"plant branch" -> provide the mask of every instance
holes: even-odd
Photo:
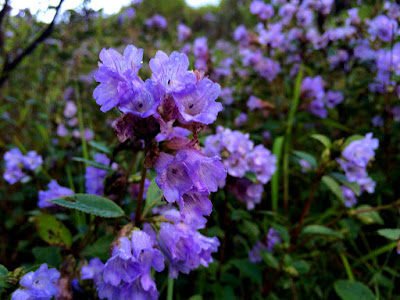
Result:
[[[144,167],[143,167],[141,175],[140,187],[139,192],[136,209],[135,218],[135,226],[139,226],[142,220],[141,213],[142,201],[143,203],[144,186],[146,177],[147,169]]]
[[[10,73],[20,64],[23,59],[34,51],[39,44],[49,37],[53,30],[56,18],[60,10],[62,4],[64,0],[60,0],[59,5],[55,8],[56,12],[52,21],[47,27],[37,38],[32,41],[30,45],[23,50],[21,54],[16,57],[10,62],[5,60],[1,76],[0,77],[0,88],[8,78]],[[2,12],[5,9],[3,8]]]

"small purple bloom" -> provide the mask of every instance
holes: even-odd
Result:
[[[67,101],[65,106],[64,111],[63,113],[66,118],[71,118],[75,116],[77,112],[77,107],[73,101]]]
[[[178,41],[181,43],[188,39],[191,35],[192,33],[191,29],[187,26],[183,24],[179,24],[177,28],[178,34]]]
[[[60,278],[60,274],[57,270],[53,268],[49,269],[46,263],[41,265],[39,269],[34,272],[32,271],[26,274],[20,279],[20,284],[23,288],[18,289],[13,293],[11,298],[12,300],[31,299],[37,299],[50,300],[57,293],[57,289],[54,283]]]
[[[241,113],[235,118],[234,123],[237,127],[241,127],[242,125],[248,121],[248,117],[246,113],[243,112]]]
[[[354,206],[357,202],[357,200],[356,196],[353,191],[349,188],[345,186],[341,186],[342,191],[346,207],[350,207]]]
[[[252,111],[256,109],[265,107],[264,106],[263,103],[263,101],[257,97],[253,95],[251,95],[247,102],[247,105],[251,112]]]
[[[277,159],[275,155],[274,155],[267,149],[262,145],[257,145],[251,152],[246,155],[246,159],[249,170],[256,174],[258,179],[261,183],[266,184],[270,180],[272,176],[276,171],[277,167],[276,168]]]
[[[23,156],[22,161],[24,168],[28,170],[33,171],[35,170],[43,164],[43,160],[41,155],[38,155],[36,151],[30,151],[26,154],[28,155]]]
[[[393,38],[396,34],[397,36],[398,25],[396,20],[391,19],[384,15],[379,15],[371,21],[368,31],[370,34],[372,39],[375,40],[377,36],[380,40],[381,40],[385,42],[390,42]]]
[[[74,195],[74,193],[71,189],[63,187],[59,185],[58,184],[56,180],[51,180],[49,184],[48,185],[49,190],[45,191],[39,191],[39,197],[38,206],[39,208],[54,207],[58,207],[58,206],[52,203],[47,201],[48,200],[56,199],[61,197]]]
[[[193,52],[196,57],[204,57],[208,52],[207,38],[205,37],[201,37],[199,38],[198,38],[194,41]]]
[[[95,195],[102,196],[104,191],[104,184],[103,182],[108,172],[107,170],[96,168],[92,166],[88,166],[86,169],[85,176],[85,181],[86,193]],[[94,160],[98,163],[103,164],[107,166],[109,165],[110,161],[105,154],[99,154],[99,153],[94,156]]]
[[[338,104],[342,102],[344,98],[342,93],[338,91],[328,91],[325,95],[325,103],[328,108],[333,108]]]
[[[65,126],[64,123],[60,123],[57,127],[57,135],[60,137],[64,137],[68,135],[68,130]]]
[[[96,285],[101,282],[102,278],[103,271],[105,266],[100,259],[96,257],[96,258],[91,259],[88,265],[82,266],[81,273],[81,279],[92,279],[95,285]]]
[[[343,157],[361,167],[366,167],[371,158],[375,155],[374,151],[378,148],[379,143],[378,139],[372,138],[372,133],[368,133],[364,139],[352,142],[343,150],[342,155]]]
[[[382,127],[384,125],[384,121],[383,117],[379,115],[375,115],[371,120],[372,123],[374,127]]]

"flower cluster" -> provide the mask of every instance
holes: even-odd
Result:
[[[32,172],[38,169],[43,163],[42,156],[38,155],[36,151],[30,151],[24,156],[21,151],[17,148],[13,148],[4,154],[5,166],[5,171],[3,177],[9,184],[13,184],[19,181],[24,178],[27,174],[24,172]]]
[[[238,131],[234,131],[218,126],[216,135],[211,135],[206,138],[204,152],[210,156],[220,156],[223,160],[223,164],[230,176],[235,178],[232,183],[228,182],[231,187],[230,189],[240,201],[245,202],[249,210],[254,208],[256,204],[260,202],[263,189],[262,185],[267,183],[276,170],[276,156],[262,145],[253,146],[255,145],[249,138],[249,134],[244,134]],[[255,174],[258,182],[254,183],[245,177],[246,172],[251,172]],[[224,186],[225,182],[219,185]]]
[[[116,106],[123,114],[113,124],[120,141],[124,142],[129,139],[143,139],[146,151],[145,165],[147,169],[154,166],[157,176],[155,181],[163,193],[163,199],[171,205],[177,205],[181,210],[172,210],[163,217],[171,222],[159,223],[157,234],[149,224],[144,224],[143,230],[134,230],[131,235],[120,237],[114,246],[112,256],[105,264],[101,279],[96,279],[99,295],[103,299],[156,299],[158,294],[155,284],[150,275],[151,266],[160,273],[164,268],[164,259],[170,264],[170,276],[176,278],[179,272],[186,273],[202,265],[207,266],[212,260],[211,253],[217,251],[219,244],[218,239],[203,236],[197,230],[205,227],[206,217],[212,210],[212,204],[208,197],[213,192],[225,181],[226,172],[220,158],[216,156],[209,157],[202,153],[198,139],[198,134],[205,126],[214,122],[223,105],[216,101],[220,91],[220,86],[209,79],[200,71],[189,71],[189,60],[184,53],[173,52],[170,56],[159,50],[149,64],[152,73],[151,78],[144,81],[137,75],[142,66],[143,50],[129,44],[122,55],[112,49],[100,51],[101,62],[94,78],[101,84],[92,93],[104,113]],[[101,193],[103,185],[99,185],[104,175],[94,168],[87,171],[87,187],[94,188],[93,192]],[[195,46],[195,54],[202,58],[208,52],[206,40],[198,42]],[[96,161],[109,164],[105,157],[96,157]],[[253,170],[261,168],[255,156]],[[185,138],[193,132],[193,139]],[[89,274],[86,278],[96,278]],[[260,176],[265,175],[260,170]]]
[[[356,182],[360,187],[361,193],[365,191],[369,193],[374,193],[376,183],[368,176],[366,168],[368,164],[375,154],[374,150],[378,148],[379,143],[378,139],[372,137],[372,133],[368,133],[364,139],[353,141],[343,150],[342,155],[343,159],[337,159],[338,163],[344,171],[349,182]],[[346,187],[342,187],[343,194],[347,208],[348,207],[352,206],[357,202],[353,191]]]
[[[193,49],[194,56],[196,57],[195,67],[198,71],[199,70],[207,72],[208,68],[209,52],[208,50],[207,39],[206,37],[199,37],[201,38],[197,38],[194,42]]]
[[[280,234],[274,228],[270,228],[267,234],[263,240],[258,240],[252,250],[248,253],[250,261],[254,263],[262,261],[261,251],[266,251],[273,252],[275,245],[281,243],[282,241]]]
[[[41,265],[39,269],[34,272],[32,271],[24,275],[20,280],[20,284],[23,288],[18,289],[13,293],[11,298],[12,300],[33,299],[38,299],[49,300],[57,294],[57,289],[55,283],[60,277],[60,273],[55,269],[49,269],[46,263]]]

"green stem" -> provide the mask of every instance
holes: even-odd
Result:
[[[167,296],[167,300],[173,300],[173,295],[174,279],[169,277],[168,276],[168,281]]]
[[[276,138],[274,143],[273,146],[273,153],[276,157],[277,161],[277,169],[271,179],[271,190],[272,206],[272,210],[276,212],[278,209],[278,203],[279,193],[278,195],[279,187],[279,173],[280,165],[279,167],[281,157],[283,142],[283,136],[282,138],[281,136]]]
[[[141,209],[143,200],[144,188],[145,181],[146,177],[147,169],[144,167],[143,167],[141,175],[141,179],[139,192],[136,209],[135,218],[135,226],[139,227],[142,220],[141,215]]]
[[[339,253],[340,256],[344,265],[347,275],[350,281],[355,281],[355,279],[349,263],[346,256],[342,253]]]

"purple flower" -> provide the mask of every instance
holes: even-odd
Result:
[[[154,236],[150,235],[144,231],[136,230],[132,232],[131,241],[126,237],[120,238],[118,245],[114,246],[112,256],[106,263],[104,267],[103,277],[103,281],[98,284],[99,299],[109,298],[110,299],[157,299],[158,295],[155,283],[152,279],[150,273],[152,266],[156,271],[161,272],[164,268],[164,258],[160,251],[154,248],[155,241]]]
[[[271,177],[275,172],[277,168],[276,166],[277,160],[275,155],[274,155],[267,149],[262,145],[257,145],[251,152],[246,155],[246,159],[249,170],[256,174],[258,179],[261,183],[266,184],[271,178]]]
[[[255,0],[251,3],[250,8],[250,12],[255,15],[259,15],[257,16],[261,19],[259,20],[266,20],[271,18],[274,14],[274,10],[271,4],[265,4],[263,1],[259,0]]]
[[[102,49],[100,53],[100,58],[99,69],[95,75],[95,80],[101,83],[93,92],[93,96],[96,100],[97,104],[101,105],[100,111],[106,112],[114,107],[119,105],[122,100],[131,99],[137,90],[138,84],[140,89],[140,84],[141,80],[137,77],[138,72],[142,65],[143,49],[138,49],[132,45],[128,45],[125,49],[123,55],[122,55],[113,49]]]
[[[49,184],[48,185],[49,190],[45,191],[39,191],[39,200],[37,205],[41,208],[50,207],[58,207],[58,206],[52,203],[47,201],[48,200],[56,199],[61,197],[74,195],[74,193],[71,189],[63,187],[59,185],[58,184],[56,180],[51,180]]]
[[[226,88],[221,89],[219,96],[223,101],[223,104],[226,105],[230,105],[232,104],[234,100],[232,94],[232,88],[228,87],[224,87]]]
[[[212,124],[216,119],[218,114],[222,109],[222,104],[215,101],[218,97],[220,90],[219,84],[215,83],[208,79],[201,79],[197,85],[192,84],[183,91],[175,93],[174,96],[175,103],[180,113],[179,120],[185,124],[192,122],[196,122],[206,124]]]
[[[235,118],[234,123],[237,127],[241,127],[242,125],[248,121],[248,117],[247,114],[242,112],[243,113],[241,113]]]
[[[40,299],[49,300],[57,293],[57,289],[54,283],[60,278],[60,274],[55,268],[49,269],[46,263],[41,265],[39,269],[34,272],[32,271],[24,275],[20,280],[20,284],[23,288],[18,289],[13,293],[11,298],[12,300],[29,299]]]
[[[26,174],[22,172],[21,168],[18,166],[12,166],[10,167],[6,167],[3,177],[8,183],[12,185],[13,184],[21,180]]]
[[[21,151],[17,148],[13,148],[5,153],[3,157],[6,163],[6,168],[9,167],[14,167],[19,165],[22,164],[23,160],[23,156],[24,157]]]
[[[396,121],[400,121],[400,106],[398,105],[394,106],[390,109],[390,113],[391,112],[393,116],[393,120]]]
[[[36,151],[30,151],[26,154],[28,155],[23,156],[22,161],[24,168],[28,170],[33,171],[35,170],[43,164],[43,160],[41,155],[38,155]]]
[[[366,167],[371,158],[375,155],[374,151],[378,148],[379,143],[378,139],[372,138],[372,133],[368,133],[364,139],[351,142],[342,152],[342,156],[348,160],[361,167]]]
[[[317,99],[313,101],[312,101],[309,106],[308,109],[311,113],[321,118],[326,118],[328,113],[324,106],[324,102],[318,99]]]
[[[181,220],[192,228],[204,228],[207,222],[207,219],[203,217],[210,215],[212,211],[212,204],[208,197],[199,193],[195,192],[189,192],[184,194],[181,201],[178,202],[179,207],[180,211]]]
[[[156,56],[152,59],[151,59],[149,64],[152,71],[152,75],[151,79],[160,85],[166,93],[172,93],[179,92],[185,89],[187,85],[192,84],[196,84],[197,80],[194,73],[188,71],[189,63],[188,57],[184,53],[173,52],[168,58],[167,54],[161,51],[157,51]]]
[[[369,194],[374,193],[376,185],[376,181],[375,183],[370,177],[366,177],[359,180],[358,183],[360,186],[361,193],[362,192],[367,191]]]
[[[371,36],[371,37],[374,41],[377,37],[381,40],[385,42],[389,42],[393,40],[394,35],[397,35],[398,25],[396,20],[391,19],[384,15],[380,15],[376,17],[371,21],[368,31]]]
[[[281,22],[286,25],[287,24],[292,20],[293,16],[296,11],[297,7],[295,4],[289,3],[285,3],[279,10],[279,15],[281,18]]]
[[[260,203],[262,195],[264,189],[261,184],[254,184],[249,180],[245,178],[236,179],[233,184],[229,187],[229,191],[240,201],[246,204],[247,209],[250,210],[254,209],[256,204]]]
[[[245,26],[244,25],[240,25],[235,29],[233,37],[234,37],[234,41],[238,41],[241,46],[246,46],[249,44],[250,40],[249,34]]]
[[[273,252],[273,250],[276,244],[281,243],[282,241],[280,234],[275,229],[271,228],[270,228],[265,238],[265,240],[261,241],[260,240],[256,242],[255,246],[253,248],[249,253],[249,257],[250,261],[254,263],[263,261],[262,260],[261,251],[266,251]]]
[[[203,57],[207,55],[208,51],[207,38],[205,37],[199,37],[201,38],[197,38],[194,42],[193,48],[193,52],[196,57]]]
[[[248,108],[252,111],[258,108],[264,108],[263,101],[257,97],[253,95],[251,95],[247,102],[247,104]]]
[[[357,182],[367,176],[367,173],[365,167],[361,167],[352,162],[347,162],[343,160],[339,159],[336,160],[344,171],[349,182]]]
[[[305,77],[302,82],[301,85],[300,91],[302,96],[308,99],[313,100],[322,100],[325,94],[324,90],[324,86],[325,84],[321,76],[318,76],[314,77]]]
[[[342,102],[344,98],[342,93],[338,91],[328,91],[325,95],[325,103],[328,108],[333,108],[338,104]]]
[[[167,21],[166,20],[163,16],[157,14],[152,17],[148,19],[145,21],[145,25],[149,27],[152,27],[160,29],[165,29],[168,25]]]
[[[130,19],[134,18],[136,12],[134,8],[133,7],[129,7],[125,12],[126,16]]]
[[[384,121],[383,117],[379,115],[375,115],[371,120],[372,123],[374,127],[382,127],[384,125]]]
[[[192,33],[191,29],[187,26],[183,24],[179,24],[177,28],[178,34],[178,41],[181,43],[188,39],[191,35]]]
[[[101,282],[102,278],[103,271],[105,266],[100,259],[96,257],[96,258],[91,259],[88,265],[82,266],[81,271],[81,279],[92,279],[95,285],[96,285]]]
[[[304,159],[300,159],[299,162],[300,166],[302,167],[301,172],[304,173],[305,173],[312,169],[312,165],[306,160]]]
[[[312,25],[313,21],[313,14],[312,10],[308,9],[299,8],[299,9],[296,14],[297,22],[298,26],[301,27],[308,27]]]
[[[211,253],[216,252],[220,244],[216,237],[210,238],[202,235],[184,223],[179,223],[174,225],[170,223],[161,223],[161,227],[158,238],[158,242],[159,246],[170,266],[170,278],[177,278],[179,272],[187,274],[192,270],[197,268],[201,265],[208,267],[209,263],[213,262],[211,255]]]
[[[104,185],[103,181],[105,178],[108,172],[107,170],[96,168],[92,166],[87,166],[89,167],[86,167],[85,177],[85,181],[86,193],[95,195],[102,196],[104,191]],[[97,153],[94,157],[94,160],[98,163],[103,164],[107,166],[109,165],[110,161],[105,154],[101,154]]]
[[[356,196],[353,191],[349,188],[345,186],[341,186],[342,191],[346,207],[350,207],[354,206],[357,202],[357,200]]]
[[[60,137],[64,137],[68,135],[68,131],[64,124],[65,123],[60,123],[57,127],[57,135]]]
[[[77,112],[77,108],[74,102],[72,101],[67,101],[65,106],[64,111],[63,113],[66,118],[71,118],[75,116]]]

